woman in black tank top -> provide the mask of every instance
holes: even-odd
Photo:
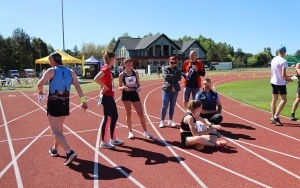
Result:
[[[129,132],[128,137],[130,139],[134,139],[134,136],[132,130],[132,126],[131,113],[132,115],[131,104],[135,109],[138,116],[139,116],[140,122],[142,126],[144,131],[143,135],[147,138],[152,138],[152,137],[151,133],[147,131],[146,121],[143,110],[142,104],[140,100],[138,92],[141,90],[139,76],[138,72],[133,69],[133,63],[131,58],[125,60],[124,64],[125,70],[119,74],[119,88],[122,92],[122,101],[124,105],[126,113],[126,121],[128,128]]]
[[[197,100],[193,100],[188,103],[187,107],[187,111],[181,122],[180,131],[182,144],[186,146],[194,146],[196,150],[200,150],[204,148],[204,146],[217,147],[225,147],[226,145],[226,141],[224,140],[217,141],[217,136],[213,135],[209,135],[209,133],[212,133],[217,131],[218,130],[214,127],[210,125],[204,124],[203,122],[205,122],[200,116],[196,116],[193,114],[200,114],[201,108],[201,102]],[[203,128],[204,126],[208,127],[206,131],[204,131],[198,132],[196,128],[196,122],[199,121],[203,123],[202,124]]]

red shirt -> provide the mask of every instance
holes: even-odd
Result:
[[[104,75],[101,79],[101,81],[110,89],[108,90],[104,93],[103,94],[103,95],[110,96],[114,97],[114,93],[112,89],[112,80],[113,82],[112,73],[110,67],[106,64],[102,66],[100,72],[101,70],[104,74]]]
[[[183,72],[187,73],[188,72],[191,65],[191,61],[190,60],[186,60],[183,65],[183,69],[182,67]],[[198,60],[196,60],[196,64],[195,64],[199,70],[204,71],[205,73],[205,69],[204,66],[202,62]],[[197,74],[197,83],[199,88],[201,88],[202,85],[201,76]],[[186,86],[187,82],[186,77],[184,80],[184,86]]]

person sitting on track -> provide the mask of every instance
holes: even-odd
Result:
[[[195,116],[195,114],[199,114],[201,110],[201,105],[202,107],[201,101],[195,100],[193,100],[188,102],[187,106],[187,110],[181,122],[180,130],[181,140],[182,144],[186,146],[194,146],[195,149],[200,150],[204,148],[204,146],[217,147],[225,147],[226,145],[226,141],[224,140],[217,141],[217,136],[208,134],[216,132],[218,127],[212,126],[206,122],[208,124],[202,123],[205,122],[200,116]],[[196,120],[200,121],[202,126],[204,126],[209,127],[204,131],[198,132],[196,127],[197,124]]]
[[[201,109],[200,116],[205,119],[206,119],[211,123],[215,124],[216,125],[221,123],[223,119],[222,115],[221,114],[222,110],[222,106],[217,92],[211,89],[211,80],[208,78],[207,78],[203,80],[203,82],[204,88],[199,91],[196,95],[195,100],[197,100],[201,101],[202,105],[202,111]]]

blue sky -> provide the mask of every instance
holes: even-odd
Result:
[[[159,32],[165,34],[172,39],[177,39],[186,35],[193,37],[197,37],[201,35],[208,38],[212,38],[216,42],[225,42],[233,46],[235,50],[239,47],[245,52],[256,54],[263,51],[264,47],[271,47],[273,55],[278,46],[282,44],[286,46],[288,54],[294,54],[300,47],[300,18],[299,14],[300,0],[273,1],[261,0],[191,0],[187,1],[171,0],[153,0],[149,1],[139,0],[116,0],[112,1],[106,0],[64,0],[64,13],[65,49],[72,49],[76,44],[80,50],[83,43],[92,43],[107,45],[113,37],[116,39],[126,32],[132,37],[142,37],[150,32],[154,34]],[[56,49],[63,49],[62,25],[61,12],[61,0],[2,0],[0,3],[0,34],[5,37],[11,36],[14,29],[21,28],[32,37],[39,37],[47,43],[49,43]]]

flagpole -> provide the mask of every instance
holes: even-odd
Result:
[[[65,51],[65,45],[64,32],[64,23],[63,10],[63,0],[61,0],[62,10],[62,28],[63,42],[63,51]]]

